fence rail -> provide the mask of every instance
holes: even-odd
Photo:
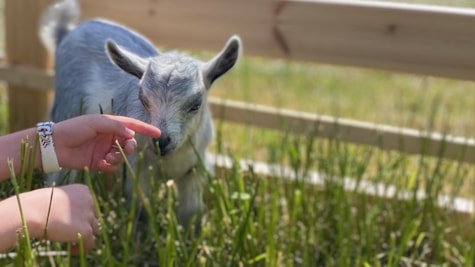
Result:
[[[454,8],[366,1],[342,0],[315,0],[311,1],[293,0],[249,0],[229,1],[215,0],[185,1],[163,0],[159,1],[141,0],[134,1],[124,0],[81,0],[82,19],[97,17],[103,17],[124,23],[149,37],[154,43],[180,49],[219,50],[232,33],[239,34],[243,40],[246,55],[284,58],[296,60],[374,68],[471,80],[475,78],[475,10],[464,8]]]

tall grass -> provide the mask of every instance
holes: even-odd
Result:
[[[281,172],[273,176],[264,175],[254,170],[252,162],[245,171],[235,157],[231,169],[218,169],[215,177],[208,175],[205,180],[205,200],[207,208],[199,234],[178,225],[175,217],[176,195],[174,183],[150,176],[151,195],[147,199],[139,187],[135,187],[134,194],[144,204],[149,223],[136,222],[135,217],[141,210],[127,208],[122,178],[118,177],[107,189],[105,177],[85,171],[77,176],[77,182],[87,182],[95,194],[95,202],[101,215],[102,232],[98,237],[97,246],[91,253],[76,255],[41,256],[44,250],[67,251],[66,244],[45,244],[32,241],[27,247],[23,245],[13,249],[15,258],[0,258],[0,266],[429,266],[473,266],[475,262],[475,222],[473,218],[460,220],[461,215],[451,210],[438,208],[435,201],[442,192],[447,172],[453,170],[454,179],[461,183],[467,178],[466,174],[473,166],[461,163],[419,157],[416,172],[409,168],[411,159],[404,155],[363,147],[355,149],[337,141],[329,141],[310,136],[300,138],[281,132],[279,141],[267,146],[273,162],[290,166],[292,173]],[[395,196],[384,199],[363,193],[364,181],[367,177],[384,185],[396,184],[398,192],[409,191],[409,196],[404,201]],[[308,179],[310,171],[320,172],[323,182],[321,186],[312,185]],[[1,185],[1,194],[6,196],[14,184],[5,183]],[[344,183],[347,177],[352,177],[356,185],[350,192]],[[150,169],[133,170],[124,164],[124,172],[131,172],[135,175]],[[232,156],[232,152],[218,146],[217,152]],[[19,185],[28,179],[26,175],[17,177]],[[416,193],[423,190],[427,198],[419,199]],[[372,161],[378,162],[374,171],[367,165]],[[28,264],[20,260],[28,256],[34,261]],[[451,194],[456,197],[460,188],[454,188]],[[32,186],[39,185],[40,180],[33,179]]]

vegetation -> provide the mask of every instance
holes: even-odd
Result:
[[[153,194],[149,199],[148,224],[138,226],[133,222],[138,210],[127,210],[120,176],[116,179],[111,189],[106,189],[104,176],[81,173],[76,181],[88,183],[95,194],[101,215],[102,232],[98,238],[97,247],[93,252],[76,256],[58,253],[68,249],[64,244],[47,244],[23,239],[13,251],[17,255],[11,258],[5,255],[0,260],[0,266],[41,266],[293,266],[429,266],[473,266],[475,262],[475,241],[474,220],[453,211],[437,207],[436,200],[442,193],[449,172],[454,174],[449,178],[460,186],[466,179],[471,166],[454,162],[434,161],[423,156],[418,158],[418,169],[409,169],[410,158],[365,147],[352,152],[346,144],[309,137],[300,139],[282,133],[280,141],[269,147],[276,162],[291,162],[291,173],[275,171],[278,178],[255,171],[252,163],[245,171],[236,159],[230,169],[219,169],[215,178],[208,176],[205,182],[207,211],[203,219],[201,232],[195,235],[193,229],[186,230],[177,224],[174,212],[176,201],[173,183],[151,177],[150,184]],[[364,194],[364,181],[367,177],[377,180],[388,191],[391,184],[396,186],[397,195],[386,199]],[[18,191],[29,190],[27,181],[33,181],[33,187],[42,185],[42,179],[35,178],[31,172],[18,179]],[[312,168],[322,174],[320,186],[311,185],[309,175]],[[0,184],[2,195],[12,194],[15,182]],[[377,163],[376,173],[368,172],[368,162],[374,159]],[[349,191],[347,186],[347,177],[352,177],[356,185]],[[46,251],[57,251],[57,256],[40,256]],[[424,191],[426,198],[418,199],[417,191]],[[456,186],[451,195],[456,196],[461,188]],[[405,202],[397,198],[408,192]],[[141,198],[141,191],[137,189],[134,196]]]

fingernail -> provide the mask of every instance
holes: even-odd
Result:
[[[125,149],[124,150],[126,154],[130,154],[131,153],[136,149],[137,145],[137,143],[135,139],[131,139],[127,140],[124,146]]]
[[[137,143],[135,139],[131,139],[133,140],[129,140],[128,143],[133,151],[134,150],[137,148]]]

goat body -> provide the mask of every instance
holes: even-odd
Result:
[[[104,20],[91,20],[75,25],[74,21],[79,17],[79,11],[75,1],[67,0],[51,7],[42,18],[40,36],[44,44],[55,56],[55,95],[51,114],[52,120],[58,122],[85,113],[96,113],[103,112],[135,118],[154,125],[161,129],[163,135],[157,140],[137,135],[138,151],[144,151],[144,166],[155,166],[156,176],[162,171],[167,179],[173,179],[177,185],[178,197],[177,217],[180,223],[187,225],[194,214],[202,209],[202,174],[197,167],[201,159],[206,165],[205,152],[213,136],[213,125],[207,101],[208,90],[214,81],[233,67],[239,56],[241,42],[237,36],[231,37],[221,52],[208,62],[203,62],[178,52],[170,52],[160,53],[150,41],[133,31],[116,23]],[[143,190],[147,191],[145,180],[150,176],[139,178]],[[133,163],[138,159],[136,153],[128,159]],[[163,169],[156,168],[159,156]],[[132,188],[130,180],[127,187],[130,192]]]

